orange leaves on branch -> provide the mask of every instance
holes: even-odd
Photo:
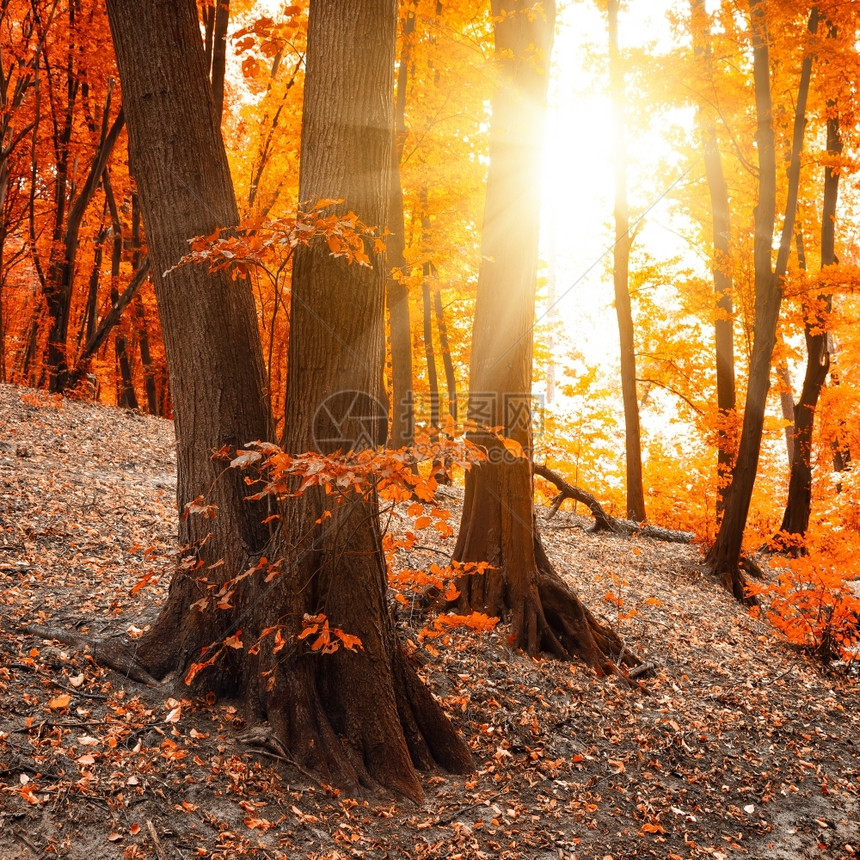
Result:
[[[457,579],[469,575],[482,575],[493,566],[486,562],[461,562],[453,561],[444,567],[432,562],[427,569],[401,569],[394,572],[392,557],[397,548],[409,549],[411,546],[400,547],[393,539],[385,548],[389,559],[389,585],[395,590],[395,599],[403,605],[408,604],[410,595],[415,596],[422,595],[429,591],[436,591],[447,604],[456,600],[460,593],[455,583]]]
[[[316,636],[309,646],[312,651],[318,651],[324,654],[333,653],[342,646],[351,651],[363,650],[363,646],[359,637],[347,633],[339,628],[330,626],[328,617],[321,613],[316,615],[304,614],[303,619],[303,630],[297,635],[297,640],[304,640]]]
[[[811,548],[808,555],[789,559],[774,557],[770,564],[778,569],[777,580],[752,584],[749,591],[764,598],[766,617],[789,641],[828,660],[836,658],[857,659],[857,650],[860,646],[860,583],[854,578],[855,562],[858,550],[857,540],[844,533],[842,539],[825,548]]]
[[[262,453],[260,468],[267,476],[262,489],[247,498],[256,501],[268,495],[283,497],[299,495],[310,487],[319,486],[340,497],[353,492],[362,494],[374,490],[386,501],[401,502],[416,498],[429,503],[433,501],[439,483],[430,469],[430,464],[443,462],[464,470],[487,459],[484,452],[466,439],[449,438],[439,434],[418,440],[415,446],[398,450],[367,449],[327,455],[311,452],[291,457],[277,446],[263,441],[251,443],[248,447]],[[432,513],[435,519],[447,518],[446,514]],[[411,508],[413,515],[421,513],[420,506]],[[415,526],[419,529],[428,526],[430,522]]]
[[[307,246],[316,240],[325,241],[332,255],[367,266],[372,265],[366,249],[366,242],[371,243],[376,254],[384,250],[383,236],[375,228],[367,225],[354,212],[323,214],[322,210],[343,203],[334,199],[324,199],[309,207],[300,207],[295,216],[268,220],[250,220],[237,227],[216,229],[209,235],[196,237],[190,240],[190,252],[164,274],[189,263],[207,264],[210,271],[228,270],[234,279],[247,276],[253,270],[262,270],[273,282],[278,282],[296,247],[303,245]]]

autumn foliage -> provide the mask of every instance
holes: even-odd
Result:
[[[0,9],[3,48],[0,100],[0,380],[47,388],[167,416],[172,414],[164,348],[147,259],[146,239],[128,159],[121,93],[103,3],[11,0]],[[620,52],[631,87],[628,138],[655,131],[664,117],[697,116],[711,124],[732,204],[729,252],[716,257],[711,240],[712,217],[702,159],[702,124],[686,120],[670,125],[672,159],[649,163],[648,153],[631,152],[630,179],[632,228],[654,199],[668,193],[673,222],[693,252],[664,254],[633,237],[630,281],[640,404],[646,510],[652,523],[696,533],[705,548],[715,539],[726,476],[715,469],[717,447],[736,441],[743,415],[718,409],[713,330],[719,320],[732,323],[738,405],[746,392],[756,312],[753,248],[757,199],[755,114],[748,17],[728,2],[697,18],[695,3],[671,11],[671,46]],[[860,255],[847,225],[856,217],[857,95],[846,83],[860,76],[853,15],[846,4],[819,3],[818,30],[809,30],[809,4],[792,1],[767,6],[777,159],[788,158],[801,63],[813,56],[795,233],[782,286],[783,299],[757,478],[744,537],[745,552],[758,552],[778,532],[786,495],[794,416],[806,356],[804,334],[825,335],[829,372],[818,404],[810,449],[812,514],[807,535],[782,542],[795,557],[773,558],[771,580],[755,587],[776,627],[794,641],[828,656],[848,653],[856,611],[851,555],[860,531],[852,453],[860,449],[858,302]],[[415,415],[419,426],[446,427],[446,414],[463,418],[478,268],[491,100],[498,83],[491,70],[493,19],[487,8],[415,0],[400,7],[396,145],[403,196],[403,262],[390,273],[409,293]],[[312,241],[325,241],[331,253],[363,266],[385,245],[389,224],[366,224],[345,200],[298,201],[307,4],[288,5],[272,15],[245,0],[230,4],[222,124],[243,220],[239,226],[194,239],[183,262],[202,262],[252,282],[265,362],[266,386],[279,437],[283,424],[293,251]],[[545,320],[536,327],[536,388],[552,373],[561,396],[541,412],[534,455],[601,498],[609,512],[620,515],[625,507],[618,376],[611,362],[600,366],[554,330],[550,348]],[[429,499],[429,476],[410,486],[403,462],[397,483],[378,460],[350,464],[291,461],[290,481],[364,481],[377,469],[376,492]],[[401,602],[430,586],[451,598],[459,572],[440,566],[391,574]],[[217,65],[214,5],[200,7],[208,61]],[[841,179],[837,215],[822,214],[825,170]],[[417,515],[415,530],[454,528],[436,509]],[[714,269],[731,280],[731,312],[714,295]],[[835,227],[835,262],[824,259],[821,236],[829,218]],[[460,454],[441,449],[443,435],[434,437],[435,453],[462,475]],[[779,212],[788,194],[785,176],[778,170],[776,198]],[[270,470],[286,469],[274,453],[259,451]],[[840,148],[828,144],[828,126],[838,119]],[[594,45],[594,57],[608,64],[604,42]],[[711,62],[693,48],[709,45]]]

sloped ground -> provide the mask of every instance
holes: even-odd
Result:
[[[20,625],[36,622],[99,635],[138,632],[155,614],[169,579],[176,516],[173,499],[172,425],[158,419],[0,385],[0,860],[134,858],[543,858],[853,858],[860,840],[860,687],[856,679],[830,674],[781,645],[767,626],[751,618],[706,578],[696,548],[586,534],[587,521],[565,512],[542,525],[550,556],[592,607],[618,627],[631,648],[656,664],[658,675],[634,692],[573,666],[529,659],[508,649],[503,626],[489,635],[454,634],[435,654],[419,645],[426,678],[472,746],[479,771],[466,779],[427,774],[427,800],[420,809],[389,798],[347,798],[290,765],[241,743],[244,722],[234,703],[184,700],[176,690],[146,687],[99,667],[84,653],[19,632]],[[452,548],[452,540],[432,541],[430,529],[408,564],[430,563]],[[403,633],[416,644],[422,620],[403,612]],[[457,513],[459,493],[447,488],[440,500]],[[389,518],[395,531],[410,522],[400,509]],[[154,581],[133,595],[130,590],[146,575]]]

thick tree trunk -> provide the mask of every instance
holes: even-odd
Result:
[[[269,538],[263,505],[246,503],[247,488],[241,476],[210,457],[225,445],[237,446],[269,436],[270,421],[261,392],[262,364],[254,301],[247,282],[234,282],[226,272],[210,274],[202,267],[188,266],[168,272],[188,250],[188,239],[237,223],[238,217],[224,148],[218,131],[193,2],[156,1],[142,6],[130,0],[110,0],[108,11],[127,110],[131,164],[137,183],[149,245],[173,399],[177,446],[179,537],[187,559],[172,581],[168,602],[149,634],[140,641],[139,658],[157,678],[175,670],[183,671],[218,636],[211,622],[189,608],[206,590],[191,572],[197,563],[223,563],[215,571],[227,579],[240,571],[252,554],[261,550]],[[183,515],[189,502],[203,496],[219,510],[214,519]],[[206,679],[214,690],[233,681],[211,676],[220,671],[228,675],[226,662]]]
[[[754,78],[758,126],[756,138],[759,161],[759,191],[755,217],[754,265],[755,269],[755,311],[754,338],[744,416],[737,459],[725,498],[725,510],[715,542],[708,555],[708,562],[725,587],[740,601],[749,601],[744,577],[739,566],[743,538],[758,465],[767,396],[770,384],[770,370],[782,297],[782,279],[785,273],[794,229],[806,106],[812,62],[811,54],[804,58],[798,91],[789,174],[789,187],[782,234],[775,271],[771,260],[776,201],[776,159],[771,97],[767,22],[764,0],[749,0],[754,66]],[[813,33],[817,26],[817,11],[813,8],[808,29]]]
[[[492,7],[495,23],[497,65],[500,79],[493,103],[487,195],[482,237],[482,257],[473,330],[469,417],[480,428],[503,426],[505,435],[521,445],[527,456],[514,458],[492,434],[478,430],[472,438],[487,449],[489,459],[467,472],[463,513],[454,558],[461,562],[486,561],[494,567],[482,575],[465,577],[460,584],[460,607],[511,618],[513,642],[532,655],[542,650],[564,659],[579,655],[598,672],[611,671],[624,650],[619,638],[593,620],[572,591],[551,570],[534,527],[532,475],[530,466],[532,350],[540,203],[540,156],[554,19],[554,3],[543,3],[543,14],[528,16],[529,0],[494,0]]]
[[[138,648],[139,660],[155,678],[191,667],[204,649],[234,635],[244,644],[196,677],[195,688],[241,695],[251,716],[266,720],[294,759],[344,786],[381,785],[417,800],[423,795],[414,768],[438,763],[458,772],[471,768],[470,752],[420,681],[398,645],[386,601],[386,575],[375,496],[347,495],[341,504],[314,490],[283,503],[279,529],[270,536],[260,504],[248,504],[242,475],[210,460],[210,451],[267,437],[271,431],[263,393],[263,365],[253,301],[248,284],[187,266],[155,278],[177,421],[180,511],[200,494],[219,507],[214,520],[194,515],[181,521],[181,540],[190,548],[172,583],[167,605]],[[154,0],[142,8],[132,0],[110,0],[108,6],[128,108],[133,160],[155,272],[166,272],[185,251],[187,238],[237,223],[235,202],[208,82],[193,0]],[[385,224],[391,139],[395,0],[315,0],[310,10],[300,186],[302,199],[339,198],[370,223]],[[295,261],[288,379],[286,443],[291,453],[385,442],[385,410],[371,411],[382,402],[384,265],[348,267],[321,246],[299,249]],[[320,655],[295,638],[305,614],[322,612],[333,625],[361,638],[363,651]],[[206,578],[215,589],[260,563],[260,571],[236,584],[229,609],[206,604]],[[275,653],[271,630],[286,634],[287,651]],[[260,560],[264,551],[282,573],[263,581],[273,569]]]
[[[626,492],[627,517],[642,523],[646,518],[641,450],[641,433],[636,382],[636,367],[633,320],[628,280],[630,250],[632,243],[629,228],[629,210],[627,196],[627,158],[625,136],[625,115],[624,80],[618,45],[618,0],[608,0],[609,69],[614,118],[615,177],[615,200],[614,207],[615,235],[613,272],[615,304],[620,344],[620,368],[625,425]]]
[[[329,665],[307,660],[301,674],[308,696],[317,696],[333,732],[345,736],[349,758],[337,766],[351,765],[360,781],[373,780],[416,799],[422,795],[412,765],[426,767],[434,760],[454,771],[471,767],[470,755],[431,697],[422,688],[398,646],[385,601],[387,585],[375,497],[352,497],[321,522],[327,498],[315,492],[289,506],[287,520],[289,535],[307,537],[306,547],[295,561],[291,593],[305,611],[323,612],[338,626],[362,638],[361,653],[337,652]],[[300,187],[300,199],[340,198],[367,223],[386,224],[389,186],[396,3],[362,0],[346,4],[339,0],[315,0],[310,14]],[[372,270],[331,258],[324,246],[297,249],[294,272],[287,405],[287,450],[294,453],[315,449],[324,451],[386,442],[383,382],[385,264],[378,257]],[[316,745],[332,758],[343,758],[343,744],[321,737]],[[340,419],[336,428],[322,420],[324,408]],[[325,139],[328,146],[308,149],[307,142]]]
[[[812,440],[816,406],[830,367],[830,354],[828,346],[827,319],[831,309],[832,297],[828,293],[818,296],[805,311],[804,323],[807,352],[807,363],[800,399],[795,408],[795,446],[791,466],[788,496],[780,532],[804,539],[808,528],[811,510],[812,466]],[[836,264],[835,243],[835,224],[839,179],[839,173],[829,165],[825,168],[821,234],[821,268]],[[827,153],[837,156],[842,150],[838,116],[827,120]],[[791,545],[798,551],[802,549],[794,540]]]

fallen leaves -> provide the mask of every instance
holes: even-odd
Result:
[[[1,809],[15,816],[0,832],[0,856],[24,856],[8,825],[17,822],[39,849],[75,860],[95,860],[101,844],[104,856],[155,857],[148,821],[168,852],[199,857],[385,857],[418,860],[452,856],[525,860],[540,856],[592,858],[769,856],[852,857],[860,770],[858,695],[856,681],[829,677],[773,641],[766,627],[732,604],[701,573],[695,548],[588,535],[586,522],[564,512],[543,526],[547,550],[592,610],[619,624],[628,646],[656,661],[660,671],[644,696],[596,679],[580,666],[531,660],[507,647],[503,625],[478,632],[445,619],[433,653],[418,641],[422,628],[434,624],[412,607],[416,574],[404,574],[398,626],[422,660],[427,682],[470,744],[478,770],[467,777],[425,776],[426,807],[339,796],[281,759],[241,750],[234,738],[245,722],[234,703],[165,696],[96,666],[88,656],[14,633],[22,617],[80,625],[99,635],[144,630],[163,596],[176,557],[171,544],[176,515],[171,484],[172,430],[168,423],[81,404],[23,406],[0,385],[0,426],[32,454],[0,462],[0,543],[8,568],[0,568],[0,775]],[[407,569],[437,578],[444,593],[461,573],[444,562],[452,543],[434,525],[456,520],[461,490],[448,487],[426,492],[427,504],[407,498],[391,510],[389,544],[396,576]],[[295,646],[292,628],[273,627],[264,634],[277,654]],[[304,643],[317,641],[326,622],[317,618]],[[70,454],[59,453],[52,442],[71,435]],[[71,834],[49,852],[51,833]],[[74,827],[87,828],[87,840],[71,838]],[[224,636],[252,648],[236,630]],[[624,602],[621,607],[603,599],[610,591]],[[273,561],[258,575],[277,577]],[[434,527],[417,528],[419,517],[429,517]]]

